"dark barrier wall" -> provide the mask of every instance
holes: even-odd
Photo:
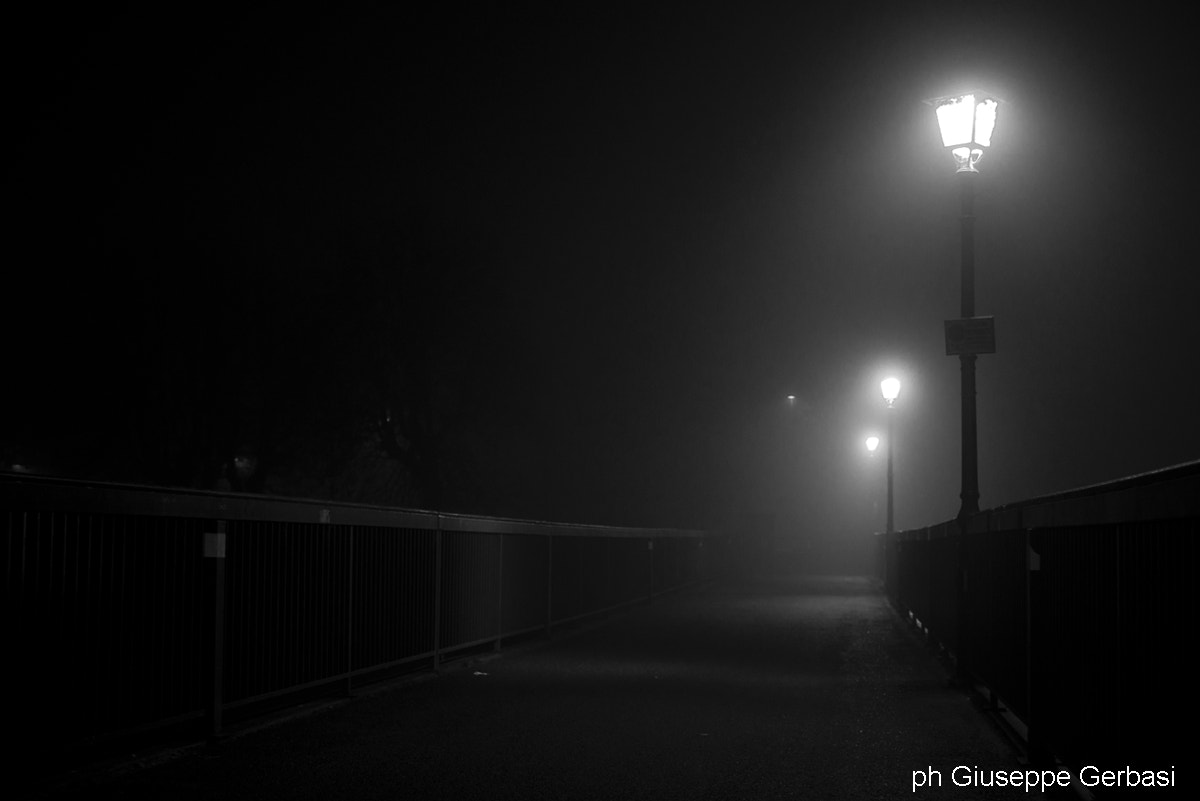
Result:
[[[1185,680],[1194,664],[1195,604],[1189,588],[1200,551],[1200,521],[1194,518],[1109,525],[1060,527],[1031,530],[1029,543],[1041,562],[1032,576],[1031,689],[1040,736],[1051,751],[1074,763],[1135,759],[1144,764],[1169,757],[1174,764],[1194,764],[1191,747],[1185,755],[1183,729],[1200,709]]]
[[[311,695],[339,692],[401,672],[436,668],[442,660],[584,617],[645,601],[710,577],[709,554],[720,542],[706,532],[555,524],[383,508],[0,475],[0,539],[3,543],[5,681],[19,701],[11,723],[43,752],[88,745],[133,733],[177,727],[215,735],[228,720],[295,703]]]
[[[969,520],[965,535],[955,522],[882,536],[881,573],[893,604],[955,658],[961,676],[977,684],[1024,729],[1033,757],[1042,760],[1058,759],[1075,768],[1091,764],[1159,770],[1190,763],[1178,726],[1198,712],[1195,696],[1181,681],[1189,672],[1195,617],[1188,585],[1197,562],[1200,533],[1200,461],[1112,483],[989,510]],[[965,536],[964,564],[960,569],[959,546]]]

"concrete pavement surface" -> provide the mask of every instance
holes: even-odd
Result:
[[[966,693],[951,686],[945,669],[867,578],[776,577],[723,582],[661,599],[553,638],[517,646],[489,659],[456,663],[429,680],[401,682],[232,735],[217,744],[185,748],[151,759],[156,765],[85,773],[37,797],[64,799],[390,799],[635,801],[773,799],[987,799],[1044,797],[1015,787],[955,786],[952,773],[957,766],[989,772],[1024,769],[1017,747]],[[914,773],[941,778],[941,785],[914,789]]]

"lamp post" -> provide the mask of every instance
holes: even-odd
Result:
[[[873,459],[880,444],[880,437],[872,435],[866,438],[865,444],[871,458]],[[877,501],[872,501],[872,520],[879,509]]]
[[[893,452],[894,448],[893,423],[893,413],[894,403],[900,393],[900,381],[894,377],[887,377],[881,383],[881,391],[887,404],[887,509],[886,532],[890,534],[894,531],[893,518]]]
[[[979,511],[975,362],[977,353],[995,352],[993,318],[976,318],[974,304],[974,209],[976,165],[990,146],[995,126],[999,101],[988,94],[973,92],[957,96],[938,98],[928,102],[935,107],[943,143],[954,158],[961,194],[961,320],[946,322],[947,354],[959,356],[961,365],[962,427],[962,486],[960,494],[958,558],[956,649],[955,671],[958,682],[967,687],[970,683],[968,633],[970,629],[968,599],[968,520]]]
[[[935,108],[944,146],[950,150],[956,165],[961,197],[961,318],[957,337],[952,350],[950,321],[947,328],[947,351],[959,355],[961,365],[962,427],[961,505],[958,515],[960,526],[965,526],[967,518],[979,512],[975,362],[977,353],[994,351],[994,331],[991,327],[991,318],[975,318],[974,290],[975,276],[974,262],[975,190],[976,165],[990,145],[996,121],[999,100],[985,93],[974,92],[963,95],[939,98],[928,101]],[[962,338],[963,330],[978,331],[983,336]]]

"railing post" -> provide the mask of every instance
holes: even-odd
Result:
[[[647,542],[648,558],[648,586],[647,603],[652,602],[654,591],[654,538],[649,538]]]
[[[226,521],[216,521],[216,530],[204,533],[203,554],[206,589],[209,601],[206,605],[210,619],[206,628],[206,647],[207,657],[205,665],[206,677],[206,735],[209,740],[215,740],[221,735],[223,706],[224,640],[224,625],[226,534]]]
[[[554,539],[553,535],[547,535],[547,579],[546,602],[546,622],[545,629],[547,638],[551,636],[553,623],[553,543]]]
[[[957,551],[957,568],[956,601],[958,615],[956,625],[957,652],[955,662],[955,670],[956,680],[964,687],[970,687],[972,683],[969,664],[969,650],[967,646],[970,623],[968,612],[970,597],[968,560],[969,556],[968,545],[968,537],[969,517],[963,516],[959,520]]]
[[[1042,650],[1045,640],[1040,631],[1041,621],[1045,620],[1046,590],[1041,555],[1042,542],[1038,532],[1026,528],[1026,552],[1027,556],[1026,587],[1027,596],[1026,609],[1026,693],[1027,701],[1026,746],[1030,763],[1036,767],[1052,767],[1055,761],[1045,742],[1041,705],[1040,688],[1036,677],[1045,666],[1041,663],[1043,657]]]
[[[504,541],[505,535],[501,533],[496,535],[499,539],[498,570],[497,611],[497,634],[494,646],[494,651],[500,651],[502,647],[502,642],[504,630],[503,619],[504,610],[503,606],[504,586]]]
[[[435,514],[435,521],[434,599],[433,620],[433,669],[436,673],[440,668],[441,618],[442,575],[443,541],[441,526],[440,514]]]
[[[344,694],[348,696],[352,694],[353,657],[354,593],[354,570],[355,544],[354,529],[352,526],[349,531],[348,577],[347,616],[346,624],[347,628],[346,639],[346,674],[343,688]]]
[[[616,585],[612,551],[615,538],[610,538],[604,539],[605,549],[605,576],[604,585],[605,589],[604,602],[606,606],[612,605],[617,602],[615,587]]]

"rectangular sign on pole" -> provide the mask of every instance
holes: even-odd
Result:
[[[956,355],[990,353],[995,353],[994,316],[964,318],[944,321],[946,351],[946,355]]]

